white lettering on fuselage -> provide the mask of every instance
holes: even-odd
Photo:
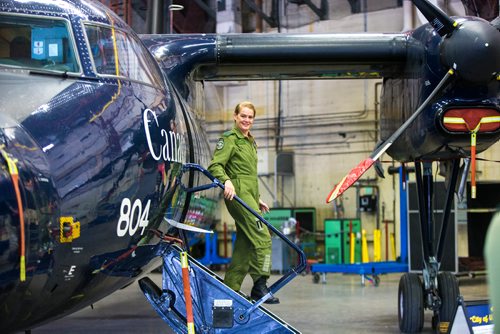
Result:
[[[66,269],[66,268],[62,270],[64,276],[64,280],[67,281],[69,281],[75,277],[76,265],[72,265],[68,268],[70,269]]]
[[[140,234],[143,235],[145,229],[148,225],[149,221],[149,213],[151,204],[151,200],[148,200],[145,207],[140,199],[136,199],[132,205],[131,199],[125,197],[122,201],[120,211],[120,217],[117,226],[117,236],[121,237],[125,236],[128,232],[131,237],[138,231],[139,227],[142,227]]]
[[[149,150],[153,158],[158,161],[162,160],[169,162],[181,162],[185,161],[185,153],[183,136],[171,130],[167,130],[160,127],[156,113],[149,109],[143,111],[143,119],[146,138]],[[156,139],[158,132],[161,138],[161,143],[155,145],[153,144],[152,133]]]
[[[76,266],[74,265],[72,265],[69,270],[67,275],[69,276],[73,276],[73,273],[76,268]]]

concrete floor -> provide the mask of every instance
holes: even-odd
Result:
[[[366,280],[365,287],[361,285],[360,275],[326,274],[326,284],[313,283],[313,275],[298,276],[276,294],[282,302],[277,305],[265,305],[269,310],[303,333],[341,333],[345,334],[354,333],[398,333],[397,297],[400,274],[381,275],[380,285],[376,287]],[[50,334],[64,333],[81,334],[86,333],[173,333],[154,311],[142,294],[136,283],[119,291],[95,304],[93,309],[87,308],[67,317],[32,330],[33,334],[52,333]],[[485,275],[474,278],[466,277],[460,278],[460,290],[465,300],[487,299],[487,288]],[[431,333],[431,312],[427,310],[423,333]],[[251,288],[251,280],[247,277],[241,290],[249,292]],[[161,274],[149,274],[151,278],[160,286]],[[279,279],[280,275],[273,275],[271,281]]]

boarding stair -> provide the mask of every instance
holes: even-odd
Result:
[[[160,254],[163,258],[162,275],[162,285],[161,289],[148,277],[142,278],[139,282],[141,289],[152,306],[167,324],[177,333],[277,333],[301,333],[261,305],[306,268],[306,256],[302,250],[237,196],[233,198],[263,223],[276,235],[297,252],[298,258],[297,264],[269,287],[269,293],[255,302],[247,296],[240,292],[236,292],[224,284],[220,277],[188,254],[189,292],[187,296],[183,279],[183,271],[185,264],[181,258],[187,254],[183,249],[173,243],[163,242]],[[224,185],[210,174],[207,170],[196,164],[184,164],[183,171],[198,171],[206,175],[212,182],[206,185],[185,189],[188,193],[192,193],[216,187],[224,189]],[[190,323],[188,314],[192,314],[193,324],[189,325]]]

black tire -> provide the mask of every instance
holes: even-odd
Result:
[[[162,293],[161,289],[148,277],[144,277],[138,281],[138,283],[141,289],[145,295],[147,299],[151,301],[158,302]]]
[[[170,290],[166,290],[162,291],[149,277],[145,277],[137,281],[141,289],[150,303],[158,305],[165,302],[160,300],[161,295],[164,293],[168,295],[169,305],[170,310],[179,320],[181,322],[186,323],[186,317],[180,312],[175,307],[175,303],[176,297],[174,293]],[[159,311],[156,309],[157,313]]]
[[[316,284],[318,284],[320,280],[320,274],[318,273],[314,273],[313,278],[313,282]]]
[[[459,290],[458,281],[455,276],[455,275],[450,272],[442,272],[438,274],[437,280],[438,288],[438,293],[441,299],[441,305],[439,311],[439,315],[438,319],[440,324],[445,323],[449,324],[453,319],[456,310],[459,294]]]
[[[380,282],[380,277],[378,275],[374,275],[373,278],[374,282],[374,286],[377,287],[379,286]]]
[[[400,278],[398,293],[398,310],[399,328],[402,333],[416,333],[421,331],[423,327],[424,317],[424,308],[423,289],[422,284],[418,275],[411,273],[406,273]]]

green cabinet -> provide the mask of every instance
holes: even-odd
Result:
[[[342,258],[342,221],[333,219],[327,219],[324,221],[325,237],[325,258],[324,260],[326,264],[339,264],[343,263]]]
[[[354,250],[354,263],[361,263],[361,221],[358,219],[343,219],[343,234],[344,238],[343,242],[344,248],[344,264],[351,264],[350,257],[350,247],[351,243],[350,232],[354,233],[354,243],[355,241]]]
[[[355,234],[354,243],[355,241],[354,250],[354,263],[358,263],[361,262],[361,223],[359,219],[325,219],[324,223],[325,233],[325,263],[330,264],[350,264],[350,249],[351,241],[350,234],[351,232]]]

